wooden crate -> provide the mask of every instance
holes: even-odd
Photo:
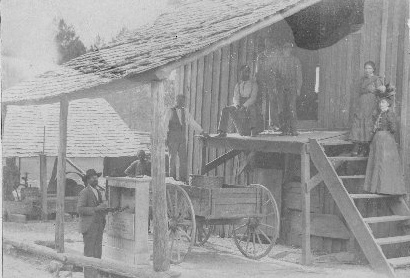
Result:
[[[253,187],[220,188],[203,188],[186,186],[184,189],[186,190],[191,199],[194,209],[196,215],[205,217],[211,219],[220,219],[239,218],[257,214],[260,204],[260,193],[258,189]]]

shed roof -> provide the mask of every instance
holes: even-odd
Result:
[[[150,133],[135,132],[130,129],[105,99],[98,98],[96,99],[87,99],[75,100],[69,103],[67,146],[67,157],[114,157],[135,155],[139,149],[147,150],[150,143]],[[8,106],[3,138],[3,157],[25,157],[36,156],[43,151],[44,131],[45,126],[45,154],[49,156],[56,156],[58,152],[59,124],[59,103],[25,106]]]
[[[3,95],[3,103],[10,103],[45,101],[55,101],[63,95],[68,95],[72,98],[91,97],[90,88],[100,88],[116,80],[132,76],[139,76],[144,73],[163,67],[199,51],[219,44],[224,40],[233,36],[251,26],[263,28],[281,19],[278,15],[287,16],[320,1],[318,0],[192,0],[185,1],[166,13],[160,16],[152,26],[132,32],[121,40],[97,51],[87,53],[68,62],[56,70],[50,71],[24,82],[5,91]],[[119,88],[114,89],[120,91],[127,87],[122,84]],[[246,33],[240,35],[246,37]],[[100,94],[97,89],[96,95]]]

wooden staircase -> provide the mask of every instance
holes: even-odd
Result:
[[[405,243],[410,242],[410,235],[380,238],[375,238],[370,224],[395,222],[404,224],[404,227],[410,223],[410,211],[405,201],[402,196],[374,194],[350,194],[344,185],[344,181],[350,179],[361,179],[364,181],[365,175],[342,176],[338,175],[335,168],[345,161],[354,161],[367,160],[367,158],[359,157],[328,157],[323,148],[316,139],[311,139],[309,143],[309,152],[312,160],[320,175],[352,232],[363,251],[363,252],[373,269],[379,272],[384,273],[390,277],[395,277],[394,268],[410,265],[410,257],[402,257],[387,259],[381,247],[385,245]],[[355,201],[360,199],[386,200],[393,215],[388,216],[368,217],[363,217],[361,213],[356,205]]]

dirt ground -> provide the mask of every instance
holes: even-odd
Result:
[[[279,245],[275,246],[269,255],[257,261],[248,259],[241,255],[230,238],[223,239],[213,235],[204,247],[195,247],[190,255],[182,264],[171,266],[171,270],[181,273],[181,277],[198,278],[209,278],[213,277],[224,278],[267,277],[271,278],[278,277],[298,277],[317,278],[325,277],[340,278],[344,277],[353,278],[373,278],[382,276],[375,273],[366,265],[342,264],[332,256],[315,256],[313,265],[308,267],[299,264],[300,254],[300,249]],[[46,258],[37,257],[30,254],[19,252],[3,252],[3,277],[7,278],[36,277],[53,277],[47,270],[50,260]],[[54,222],[43,222],[16,223],[8,222],[3,222],[3,236],[8,239],[31,242],[40,241],[49,242],[54,240]],[[73,220],[65,223],[65,246],[67,252],[81,254],[83,246],[82,237],[77,231],[77,221]],[[410,277],[410,268],[398,270],[396,275],[400,278]],[[83,278],[82,273],[75,272],[73,278]],[[152,238],[149,243],[152,247]]]

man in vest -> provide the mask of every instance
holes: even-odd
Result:
[[[93,169],[88,169],[83,179],[83,181],[86,187],[80,192],[77,205],[77,209],[80,217],[79,226],[79,232],[83,234],[84,248],[84,256],[88,257],[101,258],[102,252],[102,246],[103,232],[106,222],[107,204],[103,202],[101,192],[97,189],[98,181],[98,177],[102,175]],[[98,277],[98,271],[91,267],[84,267],[84,278]]]
[[[235,86],[234,90],[233,105],[223,108],[218,127],[218,137],[226,137],[228,123],[229,117],[231,117],[238,133],[242,135],[248,135],[250,129],[250,135],[255,135],[259,132],[256,131],[257,123],[257,115],[256,106],[258,86],[256,82],[250,79],[250,70],[249,66],[245,65],[240,68],[240,81]],[[244,125],[240,118],[244,116],[249,119],[249,127]]]
[[[207,136],[207,135],[199,124],[195,121],[193,117],[185,107],[185,95],[176,95],[176,105],[168,110],[166,121],[166,130],[167,128],[166,142],[169,152],[169,172],[170,176],[176,179],[186,182],[187,178],[187,162],[186,137],[186,128],[188,124],[197,132],[202,135]],[[177,177],[176,162],[177,155],[179,159],[179,174]]]

